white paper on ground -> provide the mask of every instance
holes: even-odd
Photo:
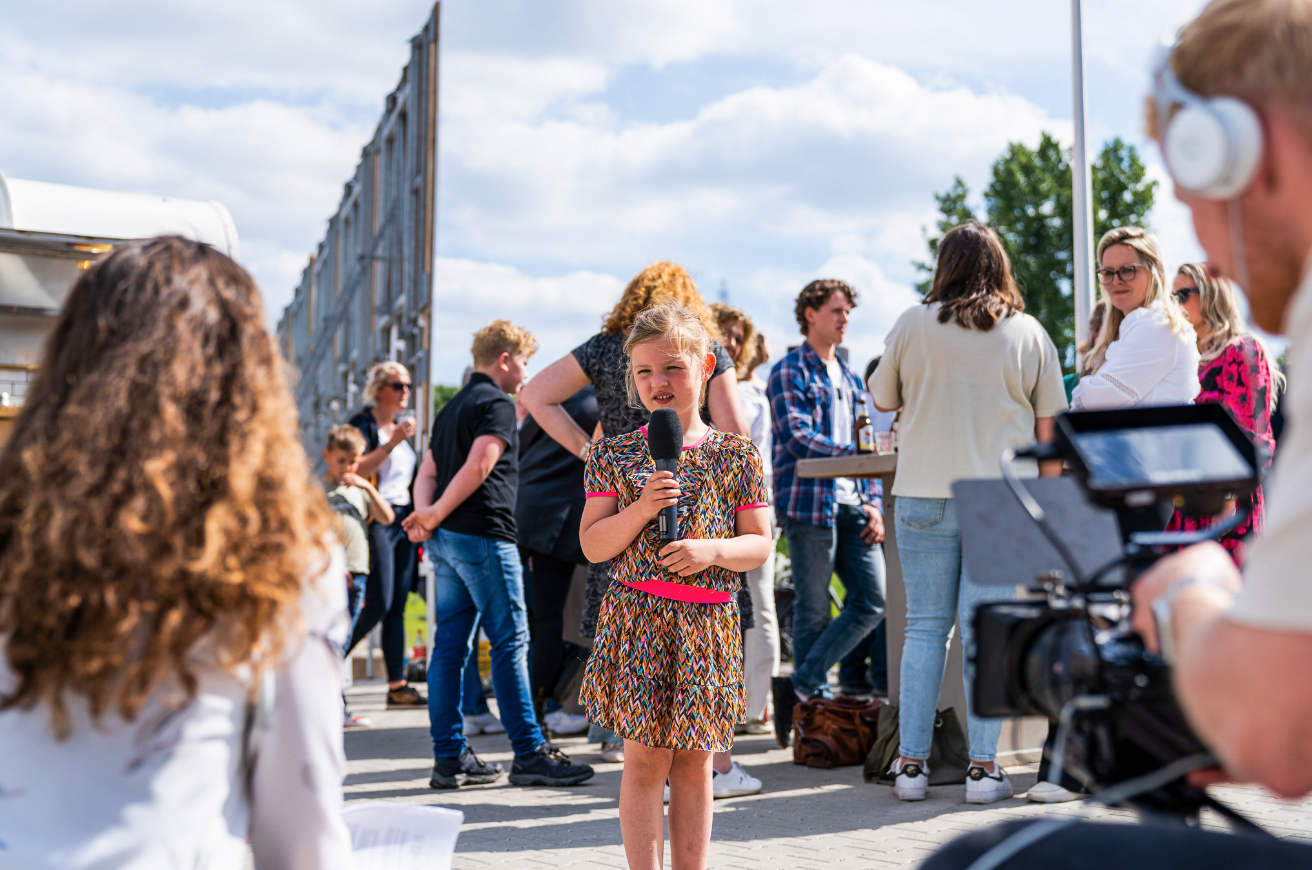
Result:
[[[449,870],[457,838],[464,816],[460,811],[438,807],[383,801],[353,802],[343,813],[343,819],[351,835],[356,870]]]

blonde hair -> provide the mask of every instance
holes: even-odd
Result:
[[[378,391],[385,385],[391,382],[394,377],[410,377],[408,370],[403,364],[395,361],[383,361],[373,366],[369,371],[363,393],[363,397],[366,403],[371,404],[376,403]]]
[[[1233,284],[1223,277],[1212,278],[1204,264],[1184,264],[1177,270],[1177,274],[1187,277],[1199,292],[1200,313],[1208,334],[1206,339],[1199,335],[1198,344],[1201,360],[1205,363],[1217,358],[1233,343],[1244,338],[1258,340],[1244,320]],[[1263,362],[1275,388],[1269,393],[1269,404],[1273,407],[1284,384],[1284,375],[1270,364],[1270,353],[1264,353]]]
[[[771,356],[771,348],[764,334],[756,333],[753,351],[745,369],[744,380],[749,379],[753,374],[756,368],[768,361]]]
[[[332,428],[328,434],[325,449],[329,451],[339,451],[348,453],[354,456],[361,456],[366,452],[367,442],[359,429],[349,424],[342,424]]]
[[[623,347],[630,360],[626,378],[626,388],[629,404],[634,408],[642,407],[633,373],[632,356],[633,349],[643,344],[668,340],[673,347],[674,355],[689,360],[692,368],[701,372],[698,400],[699,407],[705,395],[705,358],[710,348],[710,339],[703,323],[696,313],[687,307],[676,303],[666,303],[647,309],[639,314],[630,329]]]
[[[1252,99],[1265,97],[1275,99],[1291,110],[1306,135],[1312,136],[1312,114],[1305,108],[1312,104],[1312,0],[1215,0],[1182,30],[1170,62],[1177,79],[1187,90],[1204,97],[1223,95]],[[1146,100],[1146,128],[1152,138],[1161,136],[1158,108],[1152,95]]]
[[[742,324],[743,338],[734,361],[737,375],[740,380],[746,379],[751,370],[751,365],[756,349],[756,330],[753,323],[745,313],[724,303],[716,302],[709,307],[716,320],[722,342],[727,333],[727,328],[734,323]]]
[[[641,312],[655,305],[673,303],[686,307],[696,315],[709,336],[718,341],[720,337],[717,323],[692,279],[682,267],[667,261],[662,261],[649,266],[633,278],[624,290],[620,300],[603,321],[602,333],[628,333]]]
[[[536,340],[530,332],[504,319],[497,319],[477,332],[474,336],[471,350],[475,367],[480,368],[496,363],[503,353],[508,353],[513,357],[521,355],[531,356],[536,352],[537,346]]]
[[[1079,372],[1080,376],[1091,374],[1092,348],[1101,334],[1106,318],[1107,311],[1111,306],[1106,298],[1101,297],[1096,300],[1088,321],[1088,330],[1090,337],[1080,344],[1076,351],[1085,362]]]
[[[301,631],[299,605],[308,572],[327,566],[326,542],[335,522],[301,444],[294,404],[277,345],[269,333],[258,289],[249,275],[231,259],[198,242],[171,237],[127,243],[90,267],[71,288],[47,342],[42,364],[0,459],[0,634],[14,682],[0,696],[0,709],[49,707],[53,732],[62,739],[71,729],[65,703],[72,694],[85,697],[94,720],[113,708],[130,722],[160,684],[177,685],[176,704],[196,697],[198,649],[229,674],[248,664],[258,676]]]
[[[1164,267],[1155,236],[1140,227],[1118,227],[1106,233],[1098,243],[1097,258],[1100,265],[1107,249],[1117,245],[1123,245],[1133,250],[1142,264],[1148,267],[1150,285],[1142,309],[1161,302],[1173,333],[1182,336],[1193,330],[1181,306],[1166,286]],[[1089,355],[1088,374],[1096,373],[1105,362],[1107,348],[1119,338],[1119,328],[1126,315],[1100,295],[1100,302],[1106,300],[1107,308],[1104,325]]]

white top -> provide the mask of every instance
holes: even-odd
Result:
[[[834,358],[825,362],[826,369],[832,388],[832,397],[831,412],[832,428],[831,437],[838,445],[852,445],[855,439],[853,402],[854,398],[849,391],[836,355]],[[860,505],[861,501],[854,481],[847,478],[834,478],[836,503],[850,505]]]
[[[1152,306],[1131,311],[1120,324],[1118,339],[1108,346],[1104,363],[1095,374],[1080,378],[1072,394],[1072,410],[1110,410],[1140,406],[1183,405],[1191,404],[1200,391],[1198,368],[1200,359],[1195,332],[1187,323],[1184,334],[1174,332],[1161,302],[1155,302]]]
[[[407,505],[411,502],[410,485],[414,475],[417,462],[416,454],[407,440],[402,440],[392,451],[378,468],[379,484],[377,488],[382,499],[392,505]]]
[[[243,736],[248,718],[248,681],[211,666],[197,666],[198,692],[192,704],[174,712],[165,703],[166,689],[159,689],[130,724],[110,711],[93,724],[84,696],[70,694],[67,702],[73,730],[64,741],[55,740],[47,707],[0,712],[0,867],[118,870],[155,870],[167,867],[242,870],[248,834],[257,870],[303,870],[352,867],[350,836],[341,818],[344,771],[340,651],[348,632],[342,551],[335,547],[327,571],[305,588],[300,609],[308,635],[286,655],[286,666],[266,676],[252,724],[249,754],[250,800],[243,785]],[[10,692],[16,683],[0,641],[0,692]]]
[[[750,380],[737,382],[741,402],[748,426],[749,436],[760,454],[768,493],[772,488],[772,418],[768,399],[766,395],[766,382],[754,377]]]
[[[914,305],[900,316],[885,340],[885,351],[869,385],[876,406],[902,410],[898,438],[898,468],[893,487],[894,496],[950,499],[953,480],[999,477],[1002,451],[1034,443],[1035,418],[1056,416],[1067,409],[1057,348],[1037,320],[1023,312],[998,321],[990,331],[963,328],[954,320],[938,323],[939,303]]]
[[[1270,629],[1312,632],[1312,577],[1308,577],[1312,560],[1312,440],[1312,276],[1305,265],[1303,280],[1289,307],[1283,329],[1288,338],[1288,393],[1281,403],[1288,420],[1264,494],[1266,501],[1265,531],[1249,549],[1246,561],[1244,586],[1229,617],[1241,623]]]

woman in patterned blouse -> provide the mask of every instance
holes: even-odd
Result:
[[[1244,323],[1234,287],[1225,278],[1212,278],[1203,264],[1185,264],[1178,271],[1172,288],[1196,333],[1200,356],[1199,377],[1201,389],[1195,403],[1211,402],[1222,404],[1265,454],[1268,465],[1275,445],[1269,418],[1284,376],[1273,368],[1263,346]],[[1250,510],[1250,518],[1219,540],[1237,564],[1242,568],[1247,538],[1262,534],[1264,522],[1264,498],[1260,487],[1239,506]],[[1195,530],[1208,527],[1214,521],[1212,517],[1183,516],[1177,510],[1168,528],[1172,530]]]
[[[620,793],[620,824],[630,869],[659,870],[663,866],[664,822],[662,792],[668,780],[672,868],[705,868],[712,821],[712,753],[728,750],[744,710],[741,638],[736,594],[740,573],[763,565],[772,549],[760,455],[748,437],[709,428],[699,413],[703,388],[715,364],[708,334],[695,313],[680,305],[667,303],[639,314],[624,345],[630,359],[629,393],[649,411],[667,407],[677,411],[684,433],[678,475],[654,469],[645,427],[597,443],[589,454],[585,478],[588,499],[581,522],[580,543],[592,562],[609,561],[614,584],[603,603],[581,695],[591,721],[611,729],[624,740],[625,764]],[[662,508],[677,505],[680,539],[661,546],[655,521]]]

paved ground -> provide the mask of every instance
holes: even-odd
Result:
[[[772,737],[741,737],[734,756],[766,785],[761,795],[716,802],[710,864],[717,868],[875,868],[916,865],[943,843],[961,833],[1008,819],[1078,813],[1077,804],[1043,807],[1015,799],[983,807],[964,805],[964,786],[935,788],[924,803],[897,802],[890,788],[863,783],[859,767],[822,771],[792,765],[790,751],[777,750]],[[376,727],[346,734],[348,765],[346,799],[383,799],[447,806],[466,813],[454,863],[456,870],[491,867],[518,870],[564,867],[579,870],[625,867],[616,814],[622,765],[601,764],[595,747],[578,738],[559,741],[573,759],[596,765],[597,775],[587,784],[571,789],[520,789],[501,784],[438,792],[427,788],[432,763],[425,711],[385,712],[380,686],[361,685],[348,690],[354,711],[370,715]],[[1225,788],[1217,796],[1280,835],[1312,841],[1312,801],[1284,803],[1255,788]],[[510,766],[511,754],[504,735],[474,737],[471,744],[481,757]],[[1007,768],[1019,795],[1035,781],[1034,766]],[[1095,816],[1129,821],[1129,813],[1101,809]]]

